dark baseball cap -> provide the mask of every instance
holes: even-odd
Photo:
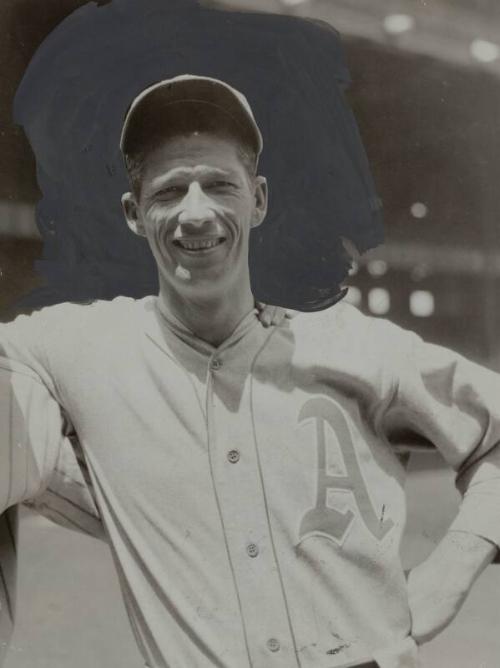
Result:
[[[231,135],[236,137],[252,149],[256,157],[260,155],[263,145],[262,137],[246,97],[240,92],[223,81],[208,77],[185,74],[158,82],[143,90],[131,103],[125,116],[120,139],[120,149],[125,156],[136,153],[152,142],[152,138],[159,135],[167,137],[184,132],[203,130],[222,130]]]

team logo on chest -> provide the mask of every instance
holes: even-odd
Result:
[[[328,490],[342,490],[352,494],[360,517],[375,539],[381,541],[394,525],[390,518],[384,518],[383,513],[376,513],[369,495],[357,458],[351,433],[343,412],[334,402],[323,397],[316,397],[307,401],[300,411],[298,421],[314,420],[316,429],[317,463],[316,505],[306,512],[300,523],[299,535],[300,541],[308,535],[317,534],[326,535],[341,544],[356,515],[351,509],[338,510],[327,505]],[[328,472],[327,459],[327,443],[326,432],[327,426],[333,431],[339,444],[346,475],[334,475]]]

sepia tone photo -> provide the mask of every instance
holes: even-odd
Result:
[[[0,10],[3,39],[0,213],[0,665],[4,668],[88,666],[307,668],[494,668],[500,657],[497,623],[500,531],[500,319],[497,308],[500,264],[497,213],[500,8],[485,0],[396,0],[386,3],[363,0],[110,0],[106,2],[7,0]]]

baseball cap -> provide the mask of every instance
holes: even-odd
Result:
[[[172,136],[178,133],[199,130],[222,130],[237,137],[254,151],[256,158],[260,155],[263,145],[262,137],[247,99],[242,93],[223,81],[208,77],[184,74],[173,78],[160,81],[143,90],[131,103],[126,113],[120,139],[120,149],[125,156],[138,152],[160,135],[164,137]]]

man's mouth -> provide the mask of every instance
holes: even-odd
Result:
[[[198,252],[212,249],[220,245],[226,241],[226,237],[220,236],[219,237],[201,238],[190,238],[186,237],[173,240],[173,244],[178,247],[190,252]]]

